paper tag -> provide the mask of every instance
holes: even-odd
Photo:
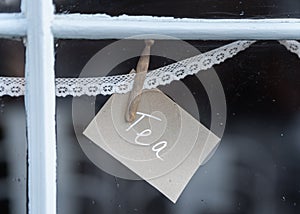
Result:
[[[157,189],[175,203],[194,173],[214,148],[219,143],[220,139],[159,90],[145,90],[138,108],[137,117],[133,123],[127,123],[125,119],[125,112],[127,108],[129,93],[123,95],[115,94],[110,98],[87,127],[83,134],[139,176]]]

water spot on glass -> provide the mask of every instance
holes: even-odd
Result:
[[[120,184],[118,182],[116,176],[115,178],[115,182],[118,189],[120,186]]]
[[[69,14],[70,12],[70,10],[66,10],[61,13],[63,14]]]
[[[95,203],[95,200],[93,200],[91,201],[92,205],[95,205],[96,201]]]
[[[3,100],[1,98],[0,111],[2,114],[5,106],[5,105]]]

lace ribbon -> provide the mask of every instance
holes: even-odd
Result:
[[[300,43],[298,41],[294,40],[280,40],[279,43],[283,45],[290,51],[293,53],[297,54],[300,59]]]
[[[143,89],[151,89],[161,85],[165,85],[170,83],[175,80],[183,79],[185,76],[195,74],[201,70],[205,70],[212,67],[213,65],[218,64],[229,58],[231,58],[239,52],[249,47],[254,41],[237,41],[211,51],[201,54],[195,56],[148,72],[146,78]],[[87,95],[91,96],[95,96],[100,94],[105,95],[109,95],[115,93],[128,93],[132,88],[135,74],[131,74],[93,78],[60,78],[56,80],[56,95],[64,97],[68,95],[75,96]]]
[[[25,89],[25,80],[24,78],[14,77],[0,77],[0,96],[6,95],[14,97],[15,96],[20,96],[24,95]]]
[[[232,43],[196,56],[153,70],[147,73],[146,79],[144,85],[144,89],[150,89],[158,87],[160,85],[164,85],[169,84],[173,81],[182,79],[189,75],[197,74],[199,71],[206,70],[217,64],[219,64],[232,57],[244,50],[254,43],[256,41],[237,41]],[[73,96],[83,96],[81,95],[95,96],[100,94],[105,95],[110,95],[114,93],[128,93],[132,88],[135,74],[128,74],[122,75],[91,78],[56,78],[56,96],[60,97]],[[25,89],[25,82],[24,78],[8,77],[0,77],[0,96],[6,95],[13,96],[20,96],[24,95]],[[293,40],[278,41],[290,51],[297,54],[300,59],[300,43]]]

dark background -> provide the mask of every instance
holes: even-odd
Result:
[[[228,118],[224,136],[218,149],[210,161],[198,170],[175,205],[147,183],[143,181],[130,181],[114,177],[102,171],[93,164],[82,151],[77,141],[73,128],[71,111],[72,97],[57,98],[58,163],[58,213],[139,213],[143,214],[158,213],[220,214],[235,213],[270,213],[279,214],[284,213],[295,214],[300,212],[300,169],[299,165],[300,139],[300,60],[296,55],[289,52],[276,41],[260,41],[235,57],[219,65],[214,66],[223,85],[227,101],[227,114]],[[56,75],[60,77],[73,77],[78,76],[82,68],[92,56],[102,48],[114,41],[112,40],[93,41],[81,40],[58,40],[56,52]],[[193,75],[182,80],[193,94],[198,102],[201,116],[201,122],[208,126],[210,122],[209,102],[202,86]],[[188,41],[202,52],[216,48],[231,41]],[[132,59],[118,67],[112,73],[127,73],[131,68],[136,66],[137,59]],[[151,69],[168,64],[171,60],[155,57],[151,57]],[[98,96],[95,105],[98,110],[109,97]],[[158,48],[165,41],[157,41],[154,48]],[[144,45],[143,41],[136,41],[140,46],[141,51]],[[101,68],[98,75],[101,76]]]
[[[27,187],[27,169],[26,164],[27,160],[26,125],[24,102],[24,97],[15,98],[7,96],[2,96],[0,99],[0,214],[13,213],[23,214],[26,213],[26,199],[27,195],[26,191]],[[24,76],[24,52],[25,50],[22,42],[13,40],[0,39],[0,76],[7,76],[20,77]]]
[[[163,214],[167,213],[178,214],[184,213],[193,214],[270,214],[296,214],[300,213],[300,168],[299,164],[300,142],[300,59],[275,41],[260,41],[234,58],[214,67],[224,87],[228,109],[225,133],[220,146],[211,160],[198,170],[175,205],[144,181],[129,181],[114,177],[98,169],[82,152],[74,133],[71,115],[71,97],[57,99],[58,187],[58,213],[102,213],[106,214],[117,213]],[[193,0],[177,1],[119,0],[115,1],[105,0],[56,0],[56,13],[106,13],[113,16],[122,14],[206,18],[300,18],[300,0],[250,0],[246,1],[224,0]],[[24,99],[4,96],[0,98],[0,213],[26,213],[26,135]],[[114,40],[91,41],[83,40],[57,40],[56,45],[56,76],[61,77],[76,77],[87,62],[94,54]],[[24,76],[24,48],[22,42],[0,39],[0,76]],[[202,123],[209,125],[209,104],[202,87],[195,77],[189,77],[183,80],[198,100]],[[218,47],[230,41],[188,41],[202,52]],[[20,0],[0,0],[0,12],[19,12]],[[136,65],[137,59],[133,59],[119,67],[118,73],[124,73]],[[152,69],[172,62],[169,59],[151,58]],[[96,109],[101,108],[107,97],[97,96]],[[141,50],[144,43],[138,40]]]
[[[4,13],[11,12],[20,12],[20,0],[0,0],[0,12],[6,12]]]
[[[56,8],[57,13],[105,13],[113,16],[125,14],[132,15],[143,15],[166,16],[180,17],[201,18],[284,18],[300,18],[300,1],[296,0],[161,0],[157,1],[149,0],[83,0],[53,0],[57,3]]]

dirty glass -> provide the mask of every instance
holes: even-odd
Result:
[[[0,13],[5,13],[20,12],[20,2],[22,1],[18,0],[1,0],[0,3]]]
[[[131,15],[167,16],[182,18],[186,17],[193,18],[233,18],[237,19],[242,18],[300,18],[300,1],[296,0],[162,0],[158,1],[148,0],[87,0],[83,1],[77,0],[54,0],[57,13],[86,13],[90,14],[99,13],[104,13],[112,16],[116,16],[124,14]]]
[[[57,98],[57,113],[58,193],[58,214],[122,213],[159,214],[177,214],[187,213],[191,214],[206,213],[217,214],[234,213],[238,214],[253,213],[295,214],[300,212],[300,143],[300,72],[300,60],[296,55],[289,52],[276,41],[259,41],[243,52],[232,58],[214,67],[223,86],[226,98],[227,110],[227,120],[225,132],[220,145],[216,152],[206,165],[200,168],[189,183],[175,205],[146,182],[122,179],[111,175],[100,169],[91,162],[80,146],[73,127],[83,124],[73,124],[72,115],[72,97]],[[112,44],[114,40],[89,41],[85,40],[56,40],[56,63],[55,68],[57,77],[78,77],[82,69],[91,57],[107,45]],[[200,116],[200,122],[207,126],[210,122],[210,106],[209,101],[201,84],[193,75],[181,80],[191,92],[198,104]],[[222,46],[231,41],[187,41],[202,52]],[[138,59],[133,58],[117,66],[110,74],[123,74],[135,67]],[[166,65],[173,61],[162,57],[151,57],[150,69]],[[98,95],[94,104],[97,111],[101,108],[109,96]],[[168,41],[156,41],[154,48],[158,48]],[[144,41],[134,41],[142,50]],[[182,101],[178,101],[180,105],[189,105]],[[165,90],[167,86],[161,86],[160,90]],[[85,100],[88,96],[83,96],[79,99]],[[98,74],[101,76],[101,67]],[[95,146],[96,151],[101,149]]]
[[[26,118],[24,104],[24,97],[10,97],[5,95],[5,96],[0,97],[0,209],[2,214],[9,214],[18,213],[23,214],[27,213],[27,200],[26,202],[27,194],[26,192],[27,188],[27,155],[26,132]],[[23,43],[19,41],[0,39],[0,76],[5,76],[20,77],[24,76],[24,50]]]

